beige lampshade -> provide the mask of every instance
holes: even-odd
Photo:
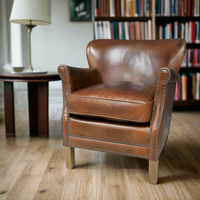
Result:
[[[14,0],[10,18],[10,22],[29,25],[46,25],[51,23],[50,12],[50,0]]]

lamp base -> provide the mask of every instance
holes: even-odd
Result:
[[[46,74],[47,72],[48,71],[43,71],[36,69],[32,70],[28,69],[29,70],[24,70],[20,72],[13,72],[16,74]]]

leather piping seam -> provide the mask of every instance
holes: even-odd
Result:
[[[141,147],[148,148],[148,145],[133,144],[120,142],[116,141],[111,141],[102,139],[94,138],[87,137],[83,136],[71,135],[69,133],[69,136],[74,137],[85,139],[94,140],[103,141],[113,143],[122,144],[132,146],[136,146]]]
[[[170,75],[170,70],[167,68],[162,68],[159,72],[157,84],[156,95],[155,102],[153,110],[152,118],[151,119],[150,126],[149,143],[149,159],[150,161],[151,153],[151,141],[152,127],[155,113],[157,104],[158,93],[159,89],[160,75],[163,70],[166,70],[167,72],[167,76],[164,82],[163,92],[161,104],[160,108],[158,124],[157,125],[156,137],[155,152],[155,160],[157,160],[157,147],[158,135],[160,124],[161,117],[163,105],[165,95],[165,91],[168,79]]]
[[[122,122],[137,122],[142,124],[143,123],[149,123],[149,121],[142,121],[141,123],[141,120],[134,120],[126,118],[121,118],[115,117],[104,115],[100,115],[87,113],[81,112],[78,113],[69,111],[69,113],[79,115],[83,115],[92,116],[93,118],[93,116],[105,118],[114,119],[119,119],[124,121]]]
[[[136,105],[140,104],[138,105],[148,106],[153,103],[153,99],[151,102],[147,103],[137,102],[123,101],[119,100],[107,99],[103,99],[91,97],[87,97],[77,96],[73,97],[75,96],[70,96],[70,98],[84,99],[93,100],[107,101],[118,102],[123,103],[138,104]]]
[[[103,152],[112,153],[113,154],[117,154],[125,156],[137,157],[138,158],[148,159],[148,157],[143,156],[139,156],[130,154],[126,154],[117,152],[110,151],[97,149],[89,148],[76,146],[70,145],[69,147],[75,148],[79,148],[83,149],[92,150]]]
[[[68,96],[70,93],[69,86],[69,82],[67,70],[66,70],[65,66],[62,65],[58,67],[58,72],[61,78],[62,82],[63,98],[63,104],[62,117],[61,121],[62,127],[63,143],[64,146],[64,140],[65,142],[64,137],[64,130],[63,119],[64,115],[65,103],[65,90],[63,78],[61,73],[59,69],[61,68],[65,68],[64,69],[66,73],[67,82],[68,88]],[[69,115],[67,112],[67,133],[69,129]],[[68,146],[69,144],[69,135],[68,137]]]
[[[63,103],[62,116],[61,120],[62,130],[63,142],[63,146],[64,144],[64,134],[63,119],[64,114],[65,102],[65,91],[64,87],[63,78],[61,72],[59,70],[62,66],[59,66],[58,69],[58,72],[60,76],[62,81],[62,85],[63,97]]]

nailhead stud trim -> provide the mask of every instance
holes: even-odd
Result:
[[[63,120],[65,105],[65,90],[63,80],[62,74],[61,74],[59,69],[62,68],[65,70],[67,80],[68,90],[68,95],[70,94],[69,85],[69,79],[67,71],[65,67],[65,66],[62,65],[58,67],[58,72],[61,78],[62,82],[63,98],[63,108],[61,122],[62,129],[63,141],[63,145],[65,145],[64,142],[65,141],[64,138],[64,131],[63,124]],[[69,115],[67,112],[67,130],[69,133]],[[69,143],[69,135],[68,137],[68,145]]]
[[[149,144],[149,159],[150,161],[151,151],[151,141],[152,127],[155,113],[157,104],[157,101],[159,89],[160,76],[162,71],[165,70],[167,71],[167,76],[164,82],[164,86],[163,91],[162,100],[160,110],[158,123],[157,127],[156,138],[155,155],[155,160],[157,160],[157,147],[158,135],[160,124],[161,117],[163,105],[164,101],[165,93],[167,82],[169,78],[170,74],[170,70],[167,68],[162,68],[159,72],[157,84],[156,95],[153,111],[152,117],[151,120],[150,127]]]
[[[73,135],[69,135],[69,136],[74,137],[85,139],[94,140],[103,141],[113,143],[122,144],[126,145],[135,146],[141,147],[148,148],[148,145],[133,144],[129,143],[125,143],[114,141],[107,140],[95,138],[93,138],[82,136]]]
[[[83,147],[76,146],[70,145],[70,147],[75,148],[79,148],[84,149],[97,151],[110,153],[115,154],[117,154],[125,156],[137,157],[138,158],[148,159],[148,157],[140,156],[133,155],[131,154],[127,154],[116,152],[109,151],[105,150],[96,149]]]

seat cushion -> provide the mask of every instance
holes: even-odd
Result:
[[[79,90],[72,93],[66,98],[68,112],[76,115],[80,115],[98,117],[123,121],[128,121],[145,123],[150,121],[152,111],[154,94],[155,88],[144,84],[131,82],[113,82],[111,83],[107,83],[96,85]]]

